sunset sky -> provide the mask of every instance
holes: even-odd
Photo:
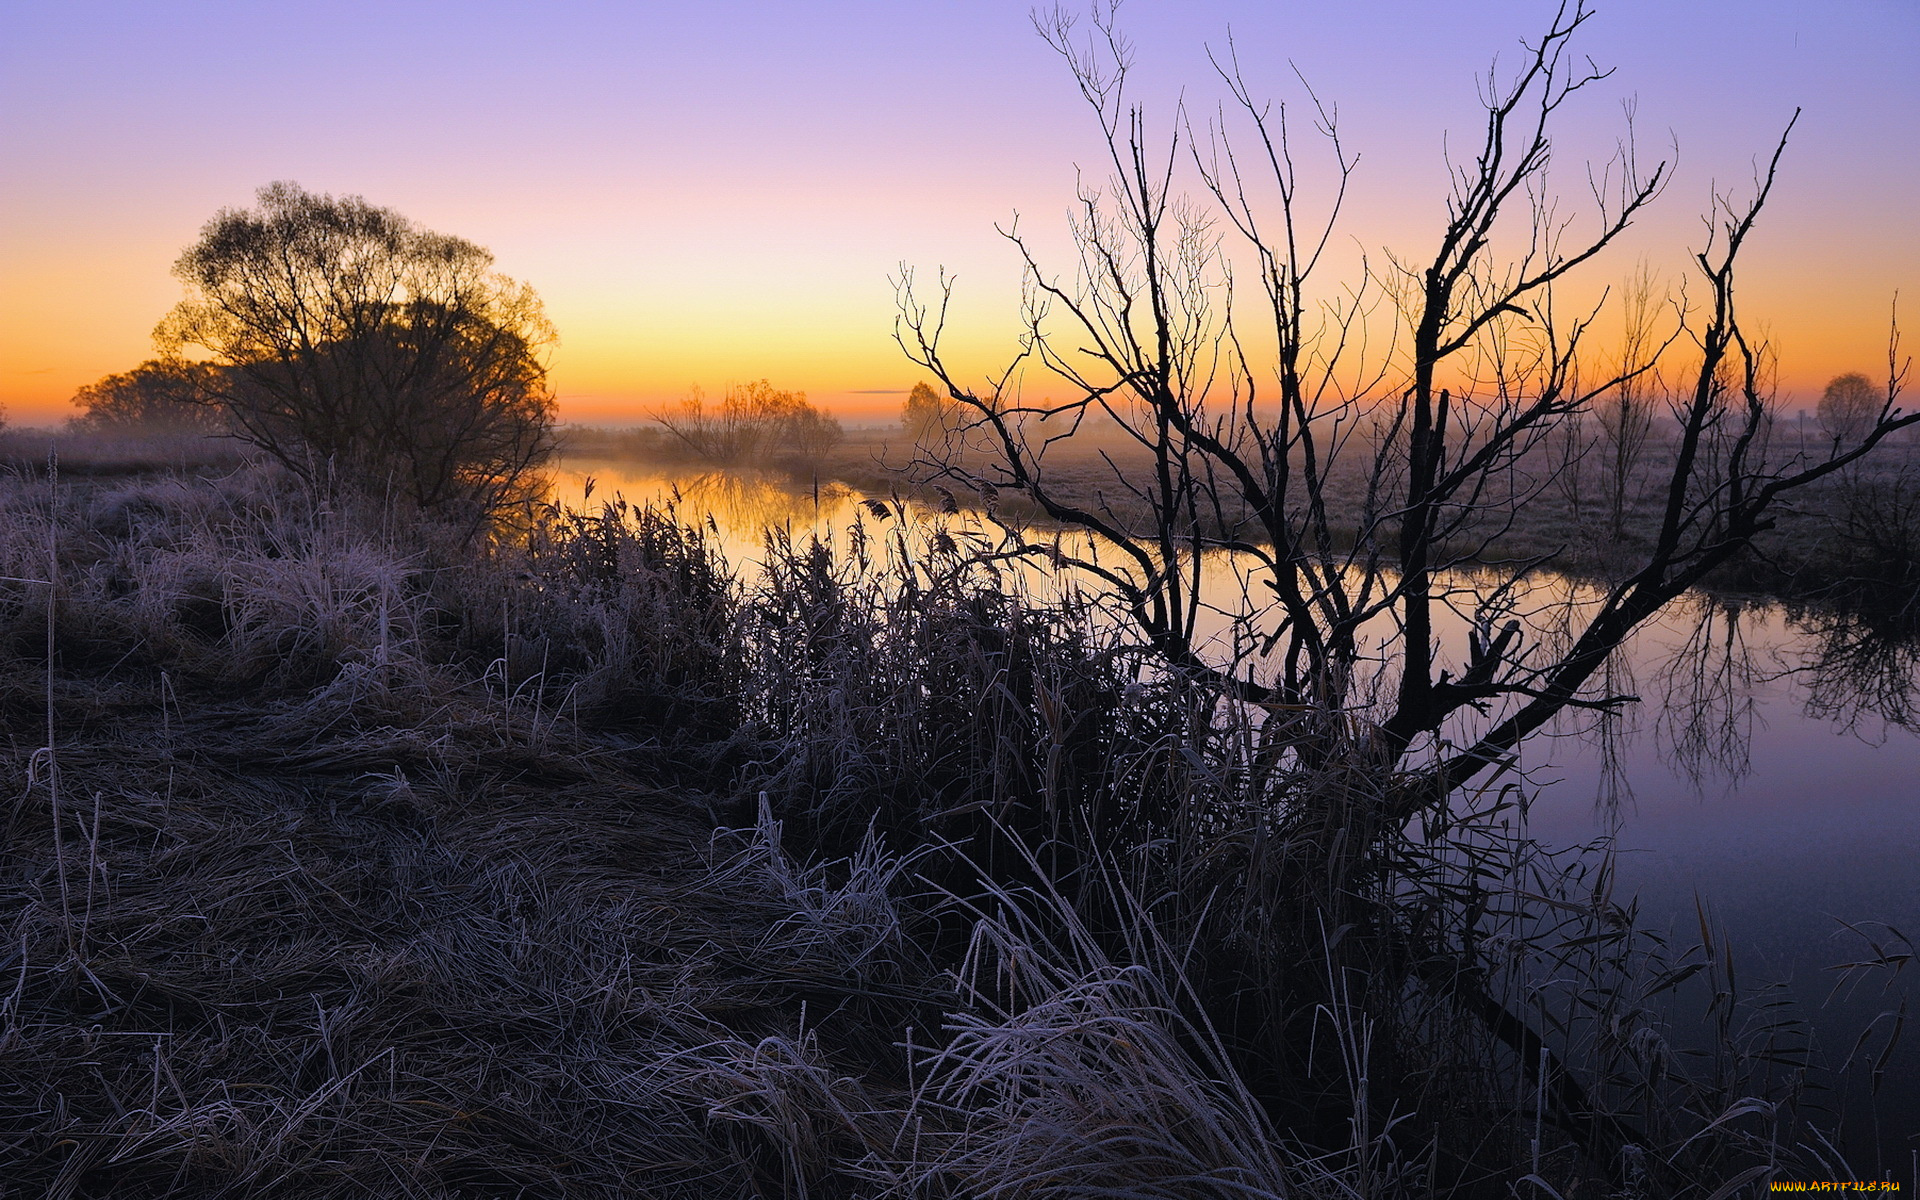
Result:
[[[152,356],[151,328],[181,294],[169,265],[219,207],[248,205],[260,184],[289,178],[316,192],[352,193],[493,249],[501,270],[536,287],[561,335],[551,370],[567,421],[629,422],[689,391],[760,379],[807,392],[853,420],[894,411],[918,374],[892,342],[893,276],[902,264],[958,272],[957,350],[981,368],[1011,345],[1019,266],[994,227],[1013,218],[1056,251],[1080,166],[1101,175],[1099,135],[1060,61],[1033,32],[1026,0],[815,0],[809,3],[261,3],[5,1],[0,14],[0,401],[12,423],[60,420],[76,387]],[[1920,347],[1920,12],[1913,0],[1601,0],[1579,49],[1617,71],[1562,123],[1553,180],[1575,201],[1585,193],[1584,159],[1605,160],[1621,130],[1621,100],[1636,97],[1642,159],[1678,151],[1677,174],[1657,210],[1594,278],[1617,283],[1642,256],[1672,281],[1682,276],[1713,186],[1742,190],[1797,106],[1805,109],[1743,279],[1746,315],[1779,345],[1785,392],[1803,398],[1840,371],[1884,372],[1889,304],[1905,291],[1910,345]],[[1129,0],[1120,19],[1136,46],[1138,96],[1162,130],[1179,93],[1200,125],[1223,94],[1205,56],[1231,32],[1255,89],[1293,104],[1302,97],[1290,63],[1338,107],[1344,140],[1361,158],[1341,252],[1424,254],[1443,218],[1444,144],[1464,151],[1477,132],[1475,89],[1493,60],[1515,63],[1519,38],[1544,28],[1552,5],[1508,0]]]

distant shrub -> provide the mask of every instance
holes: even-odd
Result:
[[[704,461],[720,465],[748,465],[783,460],[810,460],[828,451],[842,439],[843,432],[837,420],[807,400],[805,393],[777,390],[766,379],[730,388],[719,405],[709,408],[698,390],[672,412],[657,414],[655,419],[685,448]]]
[[[915,385],[903,405],[901,418],[903,431],[916,441],[937,439],[955,431],[961,423],[963,418],[960,406],[950,399],[941,395],[929,384],[921,382]]]
[[[1848,373],[1836,377],[1828,383],[1816,410],[1819,423],[1828,436],[1841,443],[1851,445],[1859,442],[1880,417],[1883,399],[1867,377],[1859,373]]]
[[[219,434],[229,426],[218,408],[200,401],[200,396],[213,388],[211,377],[218,369],[205,364],[150,360],[124,373],[112,374],[77,390],[71,402],[84,411],[69,419],[69,427],[77,432],[109,433]]]

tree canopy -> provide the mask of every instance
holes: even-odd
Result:
[[[901,424],[904,432],[917,441],[944,437],[956,430],[964,422],[960,406],[924,381],[915,384],[902,408]]]
[[[1817,406],[1817,417],[1824,431],[1839,443],[1853,444],[1859,442],[1880,418],[1886,405],[1884,393],[1864,375],[1856,372],[1837,376],[1828,383]]]
[[[71,401],[83,411],[71,419],[72,427],[89,432],[124,431],[217,435],[226,426],[218,410],[200,402],[201,396],[217,387],[217,369],[203,364],[150,360],[126,372],[112,374],[79,389]]]
[[[533,289],[493,271],[493,255],[473,242],[423,229],[392,209],[376,207],[359,197],[316,195],[288,181],[260,188],[255,209],[221,209],[174,265],[188,293],[156,329],[156,342],[175,361],[197,353],[216,369],[195,375],[198,402],[224,409],[236,433],[304,477],[373,489],[430,510],[457,506],[479,515],[495,511],[524,494],[551,453],[554,405],[540,351],[558,340]]]
[[[674,410],[655,414],[655,420],[696,457],[715,464],[742,465],[778,460],[808,461],[831,449],[843,435],[837,419],[808,401],[804,392],[775,389],[767,379],[730,387],[719,404],[710,409],[698,389]]]

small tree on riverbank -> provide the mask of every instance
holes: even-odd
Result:
[[[256,209],[222,209],[174,265],[189,294],[156,329],[157,344],[176,362],[198,352],[213,370],[181,364],[198,402],[221,409],[238,435],[311,482],[341,482],[433,510],[459,509],[477,521],[525,497],[552,451],[554,404],[540,353],[557,338],[533,289],[492,271],[492,254],[471,242],[423,229],[393,210],[375,207],[358,197],[315,195],[288,181],[261,188]]]

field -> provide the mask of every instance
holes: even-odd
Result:
[[[1482,796],[1453,831],[1365,829],[1373,780],[1353,761],[1304,779],[1260,758],[1258,729],[1141,664],[1083,611],[1007,595],[949,548],[841,550],[774,540],[765,578],[744,584],[714,560],[694,513],[540,510],[490,542],[463,545],[386,507],[318,493],[242,460],[142,464],[131,454],[16,462],[0,485],[0,701],[6,712],[7,848],[0,889],[0,1196],[1714,1196],[1774,1178],[1841,1178],[1796,1017],[1743,990],[1708,929],[1697,947],[1658,945],[1604,896],[1605,857],[1556,856],[1499,829],[1506,798]],[[1707,1012],[1722,1036],[1691,1062],[1665,1041],[1674,1007]],[[874,446],[849,445],[822,471],[855,476]]]

